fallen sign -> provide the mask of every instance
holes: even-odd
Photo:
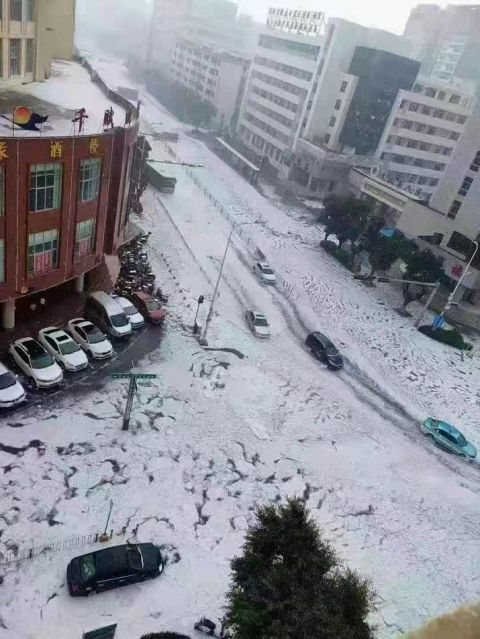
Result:
[[[114,639],[117,626],[117,623],[112,625],[100,628],[84,633],[83,634],[82,639]]]
[[[112,373],[111,376],[114,379],[129,379],[133,378],[138,379],[156,379],[159,377],[155,374],[150,374],[130,373]]]
[[[111,376],[114,379],[128,379],[130,383],[128,388],[127,401],[123,418],[122,430],[128,430],[135,393],[138,389],[137,380],[146,380],[157,379],[157,374],[131,373],[112,373]],[[145,382],[139,381],[140,385],[145,385]]]

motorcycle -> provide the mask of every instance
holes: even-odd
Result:
[[[202,617],[199,621],[194,624],[194,629],[206,635],[214,637],[218,639],[231,639],[231,635],[224,628],[223,623],[219,633],[216,632],[216,624],[212,621],[206,617]]]

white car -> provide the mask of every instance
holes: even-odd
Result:
[[[91,322],[82,318],[77,318],[69,321],[68,326],[69,331],[75,341],[81,346],[83,350],[90,354],[95,359],[105,359],[111,357],[113,352],[112,344],[100,330]]]
[[[61,369],[52,357],[43,347],[39,342],[34,339],[29,337],[20,339],[11,344],[9,350],[15,362],[27,377],[31,378],[38,388],[47,388],[59,385],[63,380],[63,374]]]
[[[270,284],[276,284],[276,277],[274,271],[270,266],[270,265],[264,262],[255,262],[253,268],[256,274],[263,283]]]
[[[119,296],[113,295],[113,298],[122,308],[130,322],[132,329],[138,329],[143,327],[145,323],[144,317],[132,303],[127,298]]]
[[[270,331],[268,321],[265,315],[261,313],[254,311],[247,311],[246,315],[246,319],[249,326],[254,335],[259,338],[268,338],[270,335]]]
[[[4,365],[0,363],[0,408],[10,408],[23,402],[26,398],[26,393],[23,387],[16,378]]]
[[[39,331],[39,341],[45,348],[65,370],[72,371],[79,371],[85,369],[88,365],[88,357],[75,340],[63,330],[55,327],[49,327]]]

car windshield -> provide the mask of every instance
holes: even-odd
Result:
[[[127,546],[127,551],[128,561],[130,568],[136,571],[142,571],[142,558],[140,550],[137,546],[131,545]]]
[[[34,343],[28,346],[28,351],[30,356],[32,367],[36,369],[41,369],[46,368],[50,366],[54,363],[52,356],[45,351],[38,345]]]
[[[127,325],[128,323],[127,317],[126,317],[125,313],[118,313],[118,314],[110,316],[110,319],[112,326],[117,327],[122,327]]]
[[[262,270],[264,274],[273,275],[274,273],[274,272],[271,268],[267,266],[263,266],[262,269]]]
[[[158,303],[153,300],[149,300],[151,301],[147,301],[145,304],[146,307],[149,312],[155,311],[160,309],[160,307]]]
[[[8,371],[0,375],[0,390],[2,390],[10,387],[15,385],[16,381],[15,377],[9,372]]]
[[[255,325],[257,326],[266,327],[268,326],[268,322],[266,318],[265,317],[257,316],[255,318]]]
[[[84,556],[80,559],[80,565],[82,580],[85,582],[92,578],[95,574],[95,565],[94,558],[93,554],[89,554]]]
[[[138,311],[137,310],[133,305],[128,305],[130,306],[124,307],[124,311],[127,316],[131,316],[137,314]]]
[[[79,345],[75,342],[73,340],[67,339],[63,342],[59,339],[58,342],[60,350],[61,355],[66,355],[74,353],[79,351],[80,349]]]
[[[104,336],[99,330],[99,329],[92,324],[88,325],[81,326],[87,337],[88,342],[92,344],[100,343],[105,340]]]

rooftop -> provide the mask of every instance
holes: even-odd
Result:
[[[105,111],[113,106],[114,114],[113,118],[114,124],[124,124],[125,110],[111,101],[91,79],[87,70],[77,63],[57,60],[53,62],[51,76],[47,81],[30,83],[4,91],[0,95],[0,137],[9,137],[36,138],[44,136],[64,137],[75,134],[72,120],[76,111],[84,107],[88,116],[82,134],[87,136],[103,133],[103,119]],[[13,110],[19,106],[24,106],[43,116],[48,114],[48,120],[43,124],[38,125],[41,131],[27,131],[16,126],[13,132],[11,122]]]

